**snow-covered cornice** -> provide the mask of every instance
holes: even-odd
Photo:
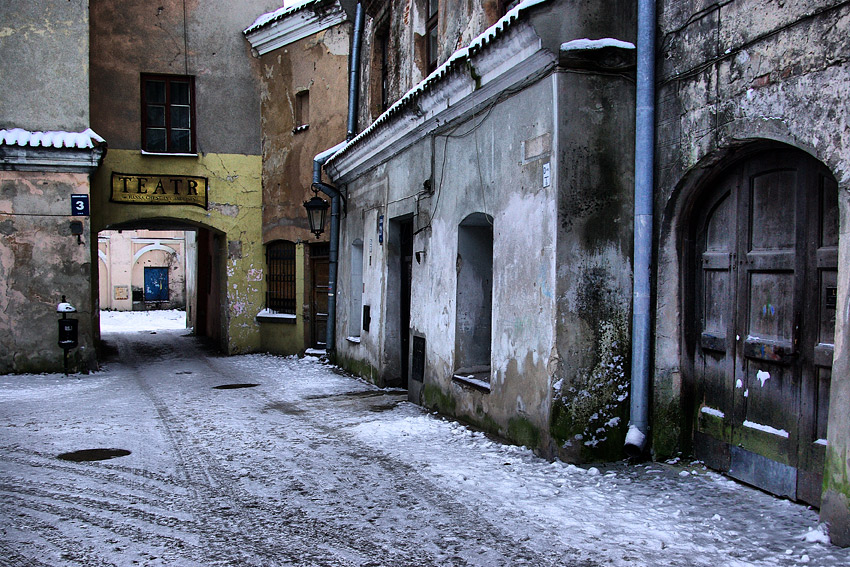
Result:
[[[349,16],[339,0],[308,0],[262,15],[249,27],[243,33],[253,48],[261,55],[317,33],[347,20]]]
[[[473,51],[466,47],[403,97],[369,127],[329,159],[323,168],[336,183],[345,183],[395,155],[422,138],[450,123],[470,116],[499,97],[516,89],[537,81],[556,67],[558,60],[556,55],[542,47],[541,41],[533,26],[525,21],[518,21],[500,30],[498,41],[491,34],[485,50],[479,44]]]
[[[99,166],[106,152],[106,141],[90,129],[80,132],[50,131],[30,131],[18,128],[0,130],[0,169],[22,171],[57,171],[92,172]]]

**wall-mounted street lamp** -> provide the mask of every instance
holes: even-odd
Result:
[[[310,231],[315,234],[317,239],[323,234],[326,215],[331,204],[319,197],[317,192],[310,200],[304,202],[304,206],[307,211],[310,228]]]

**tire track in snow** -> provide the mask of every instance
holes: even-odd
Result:
[[[266,408],[281,407],[296,415],[289,416],[292,421],[298,420],[298,429],[310,428],[310,433],[301,432],[304,439],[318,439],[328,453],[347,457],[336,460],[328,459],[317,462],[308,443],[293,443],[294,458],[289,461],[300,465],[297,471],[289,470],[289,475],[297,474],[303,478],[312,478],[304,468],[312,465],[318,468],[315,477],[327,478],[329,469],[347,480],[340,485],[348,491],[329,505],[328,515],[339,518],[339,507],[363,497],[363,488],[374,485],[377,479],[387,479],[386,485],[376,487],[382,497],[374,499],[368,510],[377,519],[397,513],[405,513],[414,517],[398,519],[399,525],[394,527],[395,537],[387,541],[396,551],[390,564],[431,565],[445,564],[466,565],[592,566],[597,564],[586,560],[565,559],[565,555],[578,551],[564,550],[546,552],[534,551],[492,521],[434,483],[413,466],[396,458],[375,451],[329,420],[334,411],[325,406],[345,398],[359,400],[372,397],[372,393],[325,396],[313,396],[299,401],[274,399],[263,390],[251,390],[249,395],[264,399]],[[444,527],[428,543],[436,549],[425,553],[423,541],[408,536],[429,523],[442,523]],[[470,543],[482,552],[479,557],[463,557],[462,552],[469,556]],[[211,365],[229,365],[228,359],[206,360]],[[304,487],[307,494],[322,493],[320,486]],[[397,499],[410,504],[413,510],[398,505]],[[376,396],[393,398],[378,390],[374,390]],[[355,528],[363,525],[363,517],[357,517]],[[370,538],[381,537],[381,533],[370,533]],[[387,406],[381,400],[373,399],[381,407]]]
[[[250,561],[244,564],[271,564],[290,563],[322,565],[357,565],[362,562],[336,556],[338,550],[347,550],[347,542],[341,541],[338,533],[290,506],[272,510],[255,497],[238,489],[236,480],[214,464],[214,460],[203,445],[195,441],[161,397],[149,384],[140,368],[149,364],[147,357],[141,358],[123,339],[119,347],[123,364],[133,371],[137,383],[142,392],[151,401],[159,416],[158,423],[172,448],[191,495],[192,507],[201,520],[199,532],[212,559],[229,564],[233,561]],[[277,531],[273,542],[249,536],[250,533],[266,531],[264,525],[270,518],[274,518]],[[199,348],[192,342],[190,347],[182,349],[176,359],[207,360],[206,354],[198,352]],[[171,360],[174,346],[158,344],[155,349],[160,360]],[[315,548],[320,542],[324,542],[322,551]],[[194,356],[187,356],[187,352],[193,352]],[[248,550],[248,558],[243,550]]]

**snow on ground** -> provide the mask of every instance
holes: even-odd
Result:
[[[814,510],[754,490],[687,460],[630,465],[625,462],[579,466],[537,458],[529,449],[505,444],[407,401],[405,391],[379,389],[316,358],[281,357],[261,354],[226,357],[210,354],[199,340],[180,331],[107,335],[120,354],[96,374],[67,378],[61,375],[0,376],[0,565],[168,565],[511,566],[631,567],[636,566],[773,567],[850,565],[850,551],[831,546]],[[68,463],[55,458],[61,452],[98,447],[126,448],[132,454],[100,463]],[[240,389],[213,389],[235,383],[257,385]]]
[[[186,312],[182,310],[127,311],[113,311],[101,310],[100,315],[100,326],[102,334],[114,332],[122,333],[142,331],[175,330],[186,328]]]

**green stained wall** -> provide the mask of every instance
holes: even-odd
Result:
[[[93,232],[133,222],[138,226],[156,227],[189,225],[209,229],[224,240],[222,268],[217,276],[222,290],[221,320],[224,346],[228,354],[260,350],[260,332],[255,317],[264,305],[265,282],[263,277],[265,262],[261,234],[262,197],[261,176],[262,161],[260,155],[217,154],[209,153],[191,157],[146,156],[137,150],[110,150],[103,165],[93,177],[92,208]],[[186,205],[128,204],[110,202],[112,172],[135,174],[200,176],[208,179],[208,208]]]

